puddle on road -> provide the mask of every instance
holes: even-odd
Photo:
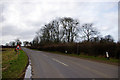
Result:
[[[31,60],[29,58],[29,64],[26,70],[24,80],[29,79],[27,78],[31,79],[32,75],[32,74],[31,70],[32,72],[31,68],[32,70],[31,64]]]

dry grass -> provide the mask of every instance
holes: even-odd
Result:
[[[14,48],[3,48],[2,51],[3,49],[2,54],[2,68],[3,70],[7,68],[7,66],[8,68],[10,64],[7,64],[8,62],[12,60],[17,59],[17,56],[15,50],[14,52]]]
[[[20,52],[19,56],[15,51],[15,48],[3,48],[2,51],[2,78],[20,78],[20,75],[23,74],[23,70],[24,72],[26,65],[27,67],[28,59],[28,58],[25,53],[21,50],[18,52]]]

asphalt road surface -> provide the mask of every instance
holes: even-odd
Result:
[[[118,78],[118,66],[111,65],[97,62],[86,60],[78,58],[67,56],[56,54],[40,51],[33,50],[26,48],[22,48],[27,54],[30,59],[31,59],[32,69],[32,78]]]

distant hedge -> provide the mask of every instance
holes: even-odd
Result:
[[[41,45],[33,46],[30,48],[35,48],[40,50],[51,51],[57,51],[65,53],[66,50],[68,54],[75,53],[73,54],[78,54],[78,55],[82,53],[83,54],[95,56],[103,56],[104,58],[106,51],[109,53],[110,57],[116,58],[119,59],[120,55],[120,43],[115,43],[111,42],[105,43],[89,42],[83,42],[81,43],[63,43],[53,44]]]
[[[0,48],[16,48],[16,46],[0,46]]]

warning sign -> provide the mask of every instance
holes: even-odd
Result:
[[[21,50],[20,46],[18,45],[17,44],[16,50]]]

